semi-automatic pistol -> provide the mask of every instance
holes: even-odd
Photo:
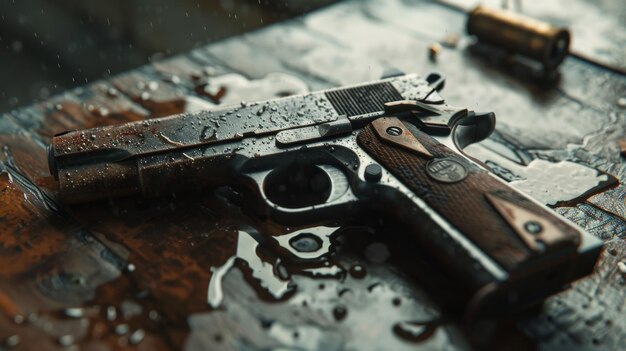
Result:
[[[236,187],[249,196],[249,201],[259,214],[286,225],[304,225],[329,221],[342,223],[374,211],[402,224],[424,250],[463,288],[468,316],[488,316],[542,301],[548,296],[564,289],[569,283],[591,273],[602,247],[602,242],[539,203],[511,187],[462,151],[467,145],[483,140],[495,129],[494,113],[478,113],[446,104],[439,93],[444,81],[441,75],[432,74],[424,79],[416,75],[401,75],[368,83],[260,102],[244,103],[200,112],[65,133],[55,136],[49,149],[49,168],[58,182],[58,195],[62,202],[75,203],[134,195],[152,197],[222,186]]]

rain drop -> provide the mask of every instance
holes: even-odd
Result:
[[[366,274],[366,269],[362,266],[357,264],[352,266],[349,271],[350,274],[353,278],[360,279],[364,278]]]
[[[342,305],[337,305],[339,306],[334,307],[333,311],[333,315],[335,319],[335,320],[339,321],[343,320],[347,316],[347,312],[348,312],[346,307]]]

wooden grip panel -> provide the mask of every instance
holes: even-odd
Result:
[[[580,239],[580,232],[565,223],[549,210],[538,205],[476,165],[472,163],[421,131],[411,132],[398,118],[386,117],[377,120],[363,129],[356,139],[363,149],[452,225],[504,268],[510,272],[544,253],[564,247],[576,248]]]

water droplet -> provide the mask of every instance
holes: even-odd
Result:
[[[158,319],[159,315],[157,311],[153,310],[151,310],[148,315],[150,320],[154,320],[153,321]]]
[[[290,274],[286,267],[278,257],[274,265],[274,269],[275,273],[279,278],[283,280],[287,280],[290,279]]]
[[[349,271],[350,274],[353,278],[360,279],[364,278],[366,274],[366,269],[362,266],[357,264],[352,266]]]
[[[39,318],[38,314],[36,313],[29,313],[26,319],[30,323],[35,323]]]
[[[325,255],[331,252],[331,245],[330,238],[339,227],[316,226],[295,231],[288,234],[275,237],[280,246],[288,250],[296,257],[300,260],[318,260]],[[299,242],[298,238],[307,238],[305,242]],[[310,242],[310,236],[314,237],[313,242]],[[300,251],[302,250],[313,250],[311,251]],[[290,229],[286,229],[288,232]]]
[[[129,329],[129,326],[126,324],[120,324],[116,326],[114,330],[116,334],[120,336],[125,334],[128,333]]]
[[[107,89],[107,95],[110,97],[116,97],[118,96],[118,92],[116,88],[111,87]]]
[[[289,242],[290,246],[299,252],[314,252],[319,250],[322,246],[322,242],[320,238],[311,233],[305,233],[300,234],[293,238]]]
[[[129,340],[131,344],[136,345],[140,343],[143,339],[145,336],[145,331],[142,329],[137,329],[130,335]]]
[[[5,339],[4,344],[7,348],[12,348],[18,346],[20,343],[21,339],[19,335],[11,335]]]
[[[347,312],[348,312],[346,307],[342,305],[337,305],[339,306],[334,307],[333,311],[333,315],[335,319],[335,320],[339,321],[343,320],[347,316]]]
[[[108,306],[106,310],[106,316],[107,320],[112,321],[116,319],[117,317],[117,312],[115,307],[113,306]]]
[[[423,341],[431,337],[434,333],[436,329],[436,324],[432,323],[416,322],[400,322],[393,325],[393,330],[396,335],[404,339],[409,341],[418,342]]]
[[[128,300],[124,300],[120,305],[120,309],[121,313],[125,319],[129,319],[135,316],[136,316],[140,315],[143,311],[143,310],[142,306],[137,303],[133,301]]]
[[[74,344],[75,340],[74,336],[70,335],[64,335],[60,337],[59,336],[58,342],[61,346],[66,347],[70,346]]]
[[[64,315],[71,318],[80,318],[84,316],[84,310],[81,308],[66,308],[64,311]]]
[[[135,271],[136,270],[136,266],[134,264],[130,263],[126,266],[126,271],[131,273]]]
[[[623,276],[626,276],[626,263],[623,261],[619,261],[617,265],[618,269]]]

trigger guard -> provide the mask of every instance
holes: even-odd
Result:
[[[340,198],[348,191],[350,187],[346,175],[339,169],[333,166],[327,165],[321,164],[323,165],[315,165],[324,171],[331,180],[331,192],[326,202],[330,203]]]
[[[320,209],[334,205],[340,202],[350,201],[354,199],[354,194],[350,194],[350,185],[347,176],[338,168],[330,165],[322,164],[314,165],[321,170],[329,177],[331,189],[328,197],[322,203],[295,208],[282,206],[274,202],[268,195],[265,189],[265,183],[267,178],[273,171],[273,169],[248,173],[245,175],[254,182],[263,202],[270,208],[279,212],[296,214],[297,213],[307,213],[315,208]]]
[[[478,113],[470,111],[467,115],[458,121],[452,131],[452,138],[455,145],[460,151],[471,144],[479,142],[490,136],[495,129],[496,118],[494,112],[482,113]]]

